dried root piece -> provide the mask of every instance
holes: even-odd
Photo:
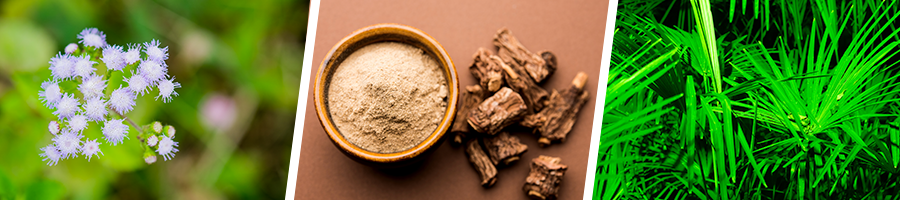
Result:
[[[520,95],[516,93],[511,89],[504,87],[496,93],[482,102],[481,104],[469,113],[467,121],[476,131],[490,135],[494,135],[505,127],[515,122],[519,121],[526,112],[526,106],[524,101]]]
[[[498,166],[503,165],[508,165],[513,162],[518,160],[523,153],[527,151],[527,145],[521,143],[518,137],[512,136],[506,132],[500,132],[497,136],[489,138],[484,138],[483,142],[486,150],[490,157],[493,164]]]
[[[523,70],[514,68],[501,61],[499,57],[495,56],[491,57],[497,62],[504,71],[504,76],[508,85],[518,93],[522,95],[530,112],[538,112],[542,110],[547,103],[548,97],[548,92],[531,80]]]
[[[541,155],[538,157],[533,159],[530,172],[526,179],[523,189],[528,196],[533,199],[548,200],[557,199],[558,197],[559,186],[567,169],[567,165],[560,164],[561,159],[557,157],[553,157]]]
[[[535,128],[535,132],[539,133],[541,137],[538,142],[542,146],[546,146],[555,141],[563,142],[570,131],[576,120],[577,114],[588,98],[588,92],[583,90],[584,86],[588,77],[585,73],[579,72],[573,80],[572,85],[561,93],[554,90],[550,96],[548,107],[540,112],[533,115],[526,116],[520,125],[531,128]]]
[[[477,140],[470,140],[467,145],[466,152],[469,161],[481,177],[481,185],[484,187],[491,187],[496,181],[497,171],[490,159],[485,153],[482,149]]]
[[[556,56],[552,52],[545,50],[538,53],[542,58],[545,62],[546,67],[544,68],[550,69],[551,73],[556,70],[558,65],[557,64]],[[548,76],[544,78],[550,77]]]
[[[553,73],[556,69],[555,55],[554,57],[552,53],[547,52],[549,57],[553,57],[553,64],[548,65],[542,54],[535,54],[529,51],[512,35],[511,31],[506,28],[501,28],[494,37],[493,44],[498,47],[498,53],[503,60],[508,63],[515,63],[516,65],[523,66],[529,75],[535,82],[540,83]]]
[[[453,124],[451,128],[451,132],[455,134],[454,138],[451,144],[455,145],[459,145],[466,141],[466,137],[467,133],[473,132],[469,125],[466,121],[468,114],[484,100],[484,91],[481,86],[477,85],[471,86],[466,86],[466,92],[462,93],[461,105],[457,111],[456,117]]]
[[[501,67],[494,62],[490,60],[491,53],[483,48],[479,48],[475,54],[473,55],[474,63],[469,67],[470,71],[473,75],[478,81],[482,88],[492,93],[498,91],[503,84],[503,79],[502,71]]]

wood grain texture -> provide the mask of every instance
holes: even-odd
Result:
[[[528,196],[533,199],[546,200],[553,200],[558,198],[559,188],[568,166],[560,163],[561,159],[558,157],[554,157],[541,155],[538,157],[533,159],[531,165],[531,169],[526,179],[523,189]]]
[[[492,96],[486,99],[468,115],[468,123],[477,131],[489,135],[494,135],[507,126],[517,122],[523,117],[526,112],[526,106],[524,101],[520,95],[507,87],[504,87]]]
[[[500,58],[495,56],[494,60],[498,62],[501,67],[504,71],[504,77],[510,88],[521,95],[525,101],[529,114],[532,113],[541,111],[546,106],[549,94],[545,89],[539,86],[532,80],[528,76],[524,69],[519,66],[514,64],[510,65],[507,63],[500,60]]]
[[[481,87],[485,89],[490,93],[498,91],[503,84],[503,76],[501,67],[495,62],[489,58],[494,55],[489,51],[485,49],[480,47],[473,56],[474,61],[472,65],[470,65],[469,70],[476,79]]]
[[[528,146],[522,143],[518,137],[513,136],[506,132],[502,132],[493,137],[483,138],[483,144],[494,165],[499,166],[507,166],[520,159],[520,156],[528,150]]]
[[[542,82],[556,70],[556,63],[548,64],[544,59],[543,55],[546,51],[541,54],[535,54],[530,51],[513,36],[510,30],[504,27],[499,30],[494,36],[493,43],[498,49],[498,54],[505,62],[523,67],[532,80],[538,83]],[[553,57],[551,52],[550,53],[546,56]]]
[[[456,145],[460,145],[467,139],[467,135],[472,134],[474,131],[467,122],[467,118],[470,112],[484,100],[485,92],[480,85],[474,85],[466,87],[465,91],[461,93],[461,95],[457,112],[456,117],[450,131],[454,137],[451,144]]]
[[[526,116],[520,125],[527,127],[534,128],[534,131],[540,135],[538,143],[542,146],[546,146],[556,142],[564,142],[567,136],[572,129],[577,119],[577,115],[580,111],[582,106],[587,102],[589,96],[587,92],[582,89],[587,79],[586,73],[578,73],[572,82],[572,85],[561,92],[554,90],[550,95],[548,107],[540,112],[533,115]]]
[[[470,140],[466,147],[466,155],[470,163],[482,179],[480,184],[484,187],[491,187],[496,182],[497,178],[497,170],[495,166],[492,162],[490,158],[483,150],[481,146],[478,142],[478,140]]]

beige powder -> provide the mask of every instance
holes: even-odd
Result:
[[[336,126],[343,136],[353,144],[366,150],[381,153],[391,153],[406,150],[422,142],[435,130],[442,119],[447,107],[447,81],[444,77],[443,72],[436,60],[417,47],[395,42],[381,42],[365,46],[354,52],[341,63],[332,76],[329,85],[327,98],[329,111]]]

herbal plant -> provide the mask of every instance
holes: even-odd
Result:
[[[689,0],[647,1],[623,0],[620,4],[613,44],[594,193],[594,199],[900,199],[900,86],[899,60],[900,28],[896,22],[900,16],[900,4],[896,1],[753,1],[741,0],[717,1]]]
[[[155,163],[159,154],[165,160],[172,159],[178,151],[178,142],[174,141],[176,129],[172,125],[164,126],[159,122],[152,122],[143,126],[139,126],[125,115],[136,107],[135,99],[139,96],[150,94],[154,87],[158,92],[156,99],[168,103],[179,93],[173,91],[181,85],[168,75],[168,47],[161,47],[158,39],[142,44],[130,44],[126,51],[123,46],[106,44],[106,34],[95,28],[86,28],[77,36],[80,44],[71,43],[49,61],[52,78],[42,83],[39,96],[44,105],[53,110],[58,119],[50,121],[48,127],[50,133],[54,135],[51,143],[41,149],[40,156],[51,166],[55,165],[61,160],[83,156],[89,161],[102,155],[101,144],[113,146],[123,143],[129,138],[129,131],[132,127],[137,130],[136,140],[142,144],[144,152],[143,157],[147,164]],[[87,137],[83,133],[92,122],[101,126],[103,140]],[[119,85],[107,84],[113,81],[112,76],[122,76],[122,80],[114,79]]]

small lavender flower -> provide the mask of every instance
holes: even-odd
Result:
[[[74,74],[74,70],[76,61],[76,57],[66,54],[57,54],[55,57],[51,58],[50,65],[51,74],[55,80],[63,80],[72,77]]]
[[[74,98],[73,94],[65,94],[64,92],[61,99],[57,102],[56,107],[57,110],[52,113],[57,116],[61,119],[69,118],[75,115],[79,110],[80,104],[76,98]]]
[[[48,126],[48,129],[51,134],[55,135],[59,133],[60,131],[60,127],[58,122],[56,121],[51,121]]]
[[[84,44],[86,46],[91,46],[97,48],[102,48],[106,46],[107,45],[106,40],[106,36],[100,31],[96,28],[87,28],[82,31],[82,32],[78,34],[78,39],[81,39],[80,43]]]
[[[102,131],[104,137],[108,143],[114,146],[122,142],[126,138],[129,127],[123,123],[124,119],[112,119],[105,122]]]
[[[173,159],[171,158],[175,156],[175,154],[179,150],[175,147],[178,147],[178,142],[174,142],[172,137],[168,137],[162,136],[158,144],[158,149],[155,151],[164,157],[164,160],[168,160]]]
[[[64,129],[62,133],[53,138],[54,143],[57,149],[60,151],[61,155],[60,157],[66,159],[70,157],[77,157],[77,153],[79,153],[81,149],[81,140],[84,136],[79,133],[75,132],[68,129]]]
[[[78,45],[74,43],[69,43],[64,49],[65,53],[68,54],[72,54],[78,49]]]
[[[86,140],[81,148],[82,150],[82,155],[83,155],[90,161],[91,158],[95,155],[99,158],[98,152],[102,156],[102,152],[99,148],[99,144],[101,144],[95,140],[97,139],[94,140]]]
[[[149,164],[147,165],[155,163],[157,161],[157,157],[155,155],[151,154],[146,154],[144,157],[145,163]]]
[[[154,60],[142,60],[141,64],[138,67],[140,71],[139,73],[144,75],[148,82],[152,84],[157,82],[168,77],[168,72],[167,68],[164,64]]]
[[[108,103],[113,110],[123,115],[127,113],[132,110],[135,105],[135,100],[136,96],[134,92],[133,92],[128,88],[122,88],[120,84],[120,87],[112,92]]]
[[[179,88],[181,87],[180,83],[174,82],[174,78],[172,79],[164,79],[160,81],[159,82],[157,86],[159,91],[159,95],[155,98],[158,99],[161,97],[163,98],[163,102],[166,103],[170,102],[174,96],[178,96],[178,93],[174,91],[175,88]]]
[[[158,138],[156,135],[152,135],[148,137],[147,141],[148,145],[152,147],[156,145],[159,139]]]
[[[142,74],[134,73],[134,75],[124,80],[128,84],[128,88],[136,94],[138,94],[142,95],[147,92],[147,88],[149,87],[150,83]]]
[[[106,81],[101,75],[90,75],[85,77],[84,77],[82,82],[79,86],[79,91],[83,94],[85,98],[100,97],[104,97],[104,92],[107,86]]]
[[[88,99],[83,106],[84,113],[88,120],[93,121],[104,121],[107,113],[106,106],[107,102],[100,97],[96,95],[95,97]]]
[[[56,107],[56,103],[62,98],[62,92],[58,84],[58,80],[50,80],[42,83],[41,88],[43,89],[38,93],[39,99],[43,102],[45,106],[52,109]]]
[[[159,41],[154,39],[147,43],[144,43],[145,49],[144,51],[147,55],[150,61],[151,60],[159,62],[162,62],[168,59],[168,47],[159,48],[160,43]]]
[[[158,133],[162,132],[164,127],[163,127],[162,123],[158,121],[155,121],[149,125],[153,132]]]
[[[47,165],[49,166],[53,166],[57,164],[60,158],[63,156],[59,149],[53,144],[49,144],[49,145],[40,149],[40,150],[44,152],[40,154],[41,157],[45,157],[41,160],[43,161],[47,161]]]
[[[74,75],[79,76],[83,78],[93,74],[96,69],[92,66],[98,62],[92,61],[90,55],[84,55],[86,56],[79,57],[75,57],[75,62],[73,70]]]
[[[140,54],[142,47],[141,45],[137,44],[133,44],[129,45],[128,51],[123,54],[123,58],[125,63],[130,65],[140,60]]]
[[[103,57],[101,60],[107,65],[108,69],[112,70],[121,71],[126,65],[124,56],[125,54],[123,51],[121,46],[115,45],[109,45],[104,48],[102,53]]]
[[[176,129],[173,127],[175,126],[167,125],[165,129],[166,131],[165,133],[170,137],[174,137],[176,132]]]
[[[81,114],[77,114],[69,119],[68,122],[69,123],[69,127],[72,131],[79,132],[80,132],[87,128],[88,124],[88,119],[85,115]]]

